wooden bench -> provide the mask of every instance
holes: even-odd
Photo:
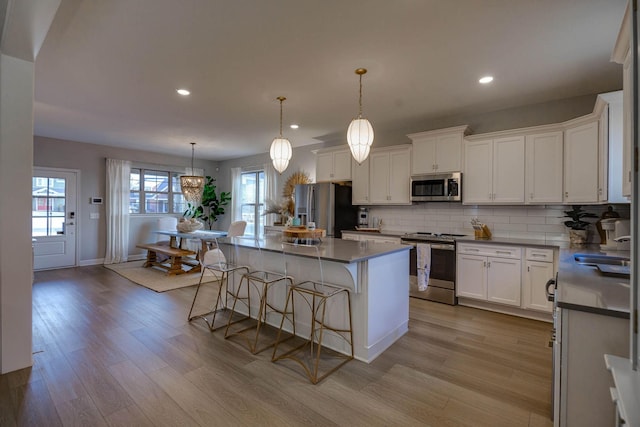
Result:
[[[143,267],[157,267],[166,270],[168,275],[175,275],[187,273],[194,273],[200,271],[200,263],[196,260],[182,258],[197,254],[193,251],[176,248],[170,246],[154,244],[141,244],[136,247],[147,250],[147,258]],[[165,262],[158,261],[157,254],[162,254],[170,258]],[[191,268],[185,270],[181,267],[185,265]]]

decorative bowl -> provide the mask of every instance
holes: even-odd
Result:
[[[187,233],[193,232],[201,229],[204,227],[203,223],[195,219],[187,219],[183,221],[182,220],[176,225],[176,229],[180,232]]]

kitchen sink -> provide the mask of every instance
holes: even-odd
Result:
[[[601,265],[630,266],[630,260],[624,257],[604,255],[592,254],[575,254],[574,257],[575,261],[579,264],[586,265],[592,265],[594,266],[599,264]]]

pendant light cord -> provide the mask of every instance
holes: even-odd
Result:
[[[280,138],[283,138],[282,128],[283,112],[283,101],[286,100],[286,97],[280,96],[275,99],[279,100],[280,104]]]
[[[359,114],[358,118],[362,118],[362,74],[359,74]]]
[[[191,168],[191,173],[193,176],[194,172],[194,158],[195,142],[190,143],[192,146],[192,151]]]

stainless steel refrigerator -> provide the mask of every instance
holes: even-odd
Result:
[[[357,206],[353,206],[351,202],[351,186],[334,183],[317,183],[315,184],[302,184],[296,185],[294,194],[295,200],[295,209],[294,214],[296,218],[300,218],[301,225],[305,225],[309,222],[315,222],[317,228],[325,229],[328,236],[341,237],[341,230],[353,230],[357,224]]]

